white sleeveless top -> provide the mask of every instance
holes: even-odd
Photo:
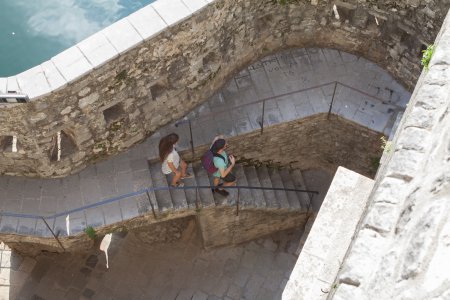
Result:
[[[163,162],[162,165],[162,172],[167,175],[173,172],[172,171],[169,167],[168,164],[168,162],[174,163],[173,164],[176,169],[178,169],[180,160],[180,157],[178,153],[174,148],[173,151],[170,153],[169,154]]]

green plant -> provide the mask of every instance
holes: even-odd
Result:
[[[109,129],[110,130],[114,132],[118,131],[122,126],[124,124],[121,122],[122,120],[123,119],[116,121],[110,124]]]
[[[370,157],[370,163],[371,169],[375,171],[379,168],[380,164],[380,161],[381,157]]]
[[[426,49],[422,51],[421,65],[427,70],[432,56],[435,48],[435,45],[433,44],[429,45],[428,45]]]
[[[95,229],[91,226],[89,226],[85,228],[84,231],[86,234],[90,239],[94,239],[96,238],[96,234]]]
[[[387,141],[385,137],[383,135],[380,139],[382,143],[381,148],[382,149],[387,153],[389,153],[391,149],[391,141]]]

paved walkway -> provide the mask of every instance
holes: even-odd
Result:
[[[114,234],[109,253],[109,270],[105,266],[105,257],[102,252],[96,251],[83,255],[64,254],[54,255],[42,255],[35,259],[20,257],[2,245],[1,253],[0,284],[0,299],[35,299],[44,300],[101,299],[118,299],[139,300],[162,299],[166,300],[177,299],[279,299],[297,259],[295,253],[302,233],[301,228],[277,233],[267,238],[261,239],[233,248],[221,248],[210,251],[202,250],[199,238],[194,231],[185,230],[179,241],[169,244],[159,244],[151,243],[140,233],[129,233],[125,236]]]
[[[200,118],[192,122],[195,145],[208,144],[217,133],[232,136],[259,129],[258,121],[261,120],[262,103],[254,104],[238,108],[236,106],[275,96],[284,95],[266,102],[264,124],[269,125],[289,121],[322,112],[328,112],[334,89],[334,83],[299,93],[303,89],[336,81],[343,83],[337,85],[332,108],[332,112],[375,130],[389,135],[398,112],[403,111],[410,96],[408,92],[391,78],[386,72],[374,64],[360,57],[334,50],[313,48],[288,50],[265,58],[243,70],[225,85],[223,89],[187,116]],[[189,144],[189,133],[187,125],[176,127],[170,125],[160,130],[144,142],[123,153],[108,160],[89,167],[78,174],[61,179],[32,179],[0,176],[0,195],[2,211],[41,215],[45,216],[97,202],[102,199],[130,192],[151,184],[151,180],[146,161],[157,157],[157,147],[160,136],[175,131],[181,135],[180,147],[185,150]],[[77,233],[87,226],[108,224],[130,218],[140,214],[139,199],[129,199],[100,207],[75,213],[70,215],[72,234]],[[3,216],[0,221],[0,231],[4,233],[17,233],[31,235],[50,236],[50,232],[42,221],[38,220]],[[63,235],[65,231],[65,215],[57,219],[48,220],[50,226]],[[208,113],[228,110],[212,116]],[[358,92],[341,84],[355,88],[363,92]]]

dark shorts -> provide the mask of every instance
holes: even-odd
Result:
[[[235,175],[230,172],[231,173],[228,173],[225,177],[221,178],[224,182],[229,182],[229,183],[237,181],[236,180],[236,179]]]

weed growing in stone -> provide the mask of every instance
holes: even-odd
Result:
[[[378,169],[380,165],[380,161],[381,157],[370,157],[370,166],[372,171],[376,172]]]
[[[381,148],[382,149],[387,153],[389,153],[391,149],[391,142],[386,140],[386,139],[383,135],[380,139],[382,143]]]
[[[89,226],[85,228],[84,231],[86,234],[90,239],[94,239],[96,238],[96,234],[95,229],[91,226]]]
[[[434,43],[430,45],[428,45],[426,49],[421,51],[423,54],[421,60],[421,65],[425,68],[423,69],[428,70],[429,63],[433,54],[435,47]]]

